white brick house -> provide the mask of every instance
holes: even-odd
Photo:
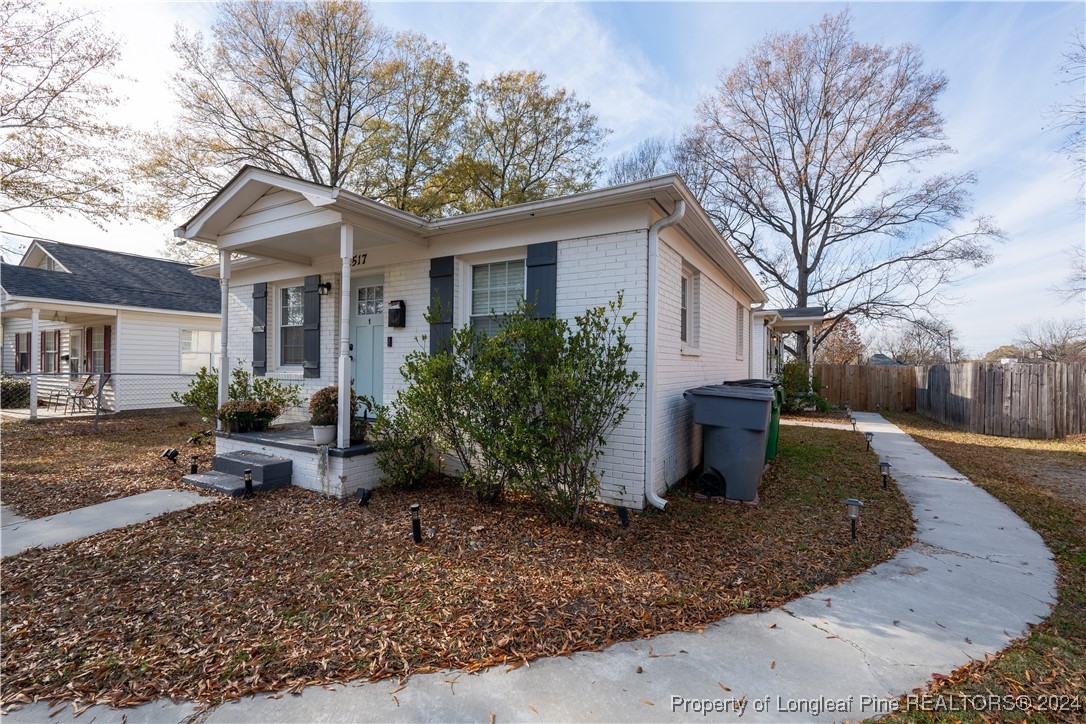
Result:
[[[646,383],[620,427],[611,434],[601,464],[604,501],[634,508],[663,504],[659,496],[700,462],[700,440],[681,392],[689,387],[753,376],[751,311],[766,303],[766,296],[678,176],[673,175],[537,202],[436,220],[422,219],[344,191],[247,166],[175,234],[218,246],[220,264],[197,272],[222,279],[223,308],[221,366],[242,363],[260,373],[295,379],[310,392],[325,385],[352,382],[357,391],[389,402],[403,383],[399,370],[406,355],[420,344],[435,345],[452,325],[486,322],[487,310],[501,310],[523,296],[536,301],[538,311],[568,318],[625,293],[625,309],[637,315],[628,335],[634,347],[629,363]],[[370,454],[365,463],[346,453],[349,422],[341,415],[338,443],[317,477],[313,461],[318,453],[254,445],[258,451],[291,457],[295,461],[294,484],[342,495],[376,483]],[[441,299],[444,323],[429,325],[424,316],[433,298]],[[389,307],[394,301],[406,308],[402,326],[391,325]],[[220,438],[220,448],[234,450],[245,442]]]

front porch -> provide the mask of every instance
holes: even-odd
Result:
[[[237,433],[216,432],[216,451],[219,456],[237,452],[252,452],[289,459],[292,464],[292,484],[339,498],[347,497],[360,488],[372,489],[377,486],[380,476],[376,463],[374,446],[368,442],[341,448],[315,444],[310,427],[306,426],[277,428],[259,432]]]

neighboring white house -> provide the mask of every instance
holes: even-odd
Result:
[[[786,359],[783,338],[784,334],[793,334],[799,332],[807,332],[807,342],[808,378],[813,380],[813,342],[816,328],[824,321],[826,310],[822,307],[804,307],[800,308],[764,309],[753,312],[752,353],[752,377],[764,379],[774,378],[780,371]]]
[[[629,363],[646,383],[620,427],[612,433],[601,461],[603,500],[636,508],[662,503],[658,497],[700,463],[700,436],[682,392],[691,387],[752,376],[761,366],[761,353],[752,353],[751,314],[767,297],[678,176],[672,175],[558,198],[430,221],[399,211],[354,194],[247,166],[176,233],[178,237],[215,244],[220,265],[196,272],[229,280],[223,288],[221,365],[243,364],[257,373],[298,381],[308,394],[325,385],[338,384],[343,397],[352,381],[356,391],[389,402],[404,383],[399,370],[406,355],[421,344],[433,349],[454,325],[489,324],[491,313],[512,309],[520,298],[536,302],[538,312],[567,319],[625,293],[625,310],[637,315],[628,335],[634,347]],[[350,447],[346,405],[342,401],[338,443],[322,461],[320,449],[305,450],[295,443],[277,447],[272,437],[219,436],[219,453],[246,450],[289,457],[294,463],[294,484],[342,495],[377,484],[371,453]],[[432,325],[425,321],[426,309],[438,299],[442,320]]]
[[[0,323],[3,332],[2,369],[5,373],[30,375],[32,382],[31,416],[37,415],[36,399],[63,399],[63,393],[91,378],[94,385],[102,380],[103,407],[113,411],[171,407],[170,392],[187,387],[188,375],[217,363],[215,352],[219,344],[219,290],[216,281],[191,275],[192,265],[65,243],[34,240],[18,264],[0,263]]]

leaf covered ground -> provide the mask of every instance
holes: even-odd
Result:
[[[188,445],[189,436],[208,427],[195,414],[183,412],[157,415],[103,418],[96,433],[93,419],[51,419],[35,422],[3,420],[0,436],[0,500],[16,513],[28,518],[38,518],[156,489],[182,487],[181,476],[189,470],[190,456],[197,453],[201,470],[208,470],[214,450],[213,440],[197,446]],[[170,464],[159,456],[166,447],[180,449],[177,464]]]
[[[944,461],[1009,506],[1041,535],[1054,556],[1059,570],[1058,603],[1050,618],[1001,653],[965,666],[937,680],[927,690],[914,692],[928,697],[928,707],[955,702],[967,710],[952,712],[954,721],[1086,721],[1086,437],[1057,440],[1027,440],[980,435],[960,431],[914,414],[894,413],[885,416]],[[948,718],[947,712],[914,710],[892,716],[888,721],[923,721]],[[1015,706],[987,708],[985,696],[1022,697]]]
[[[369,507],[341,503],[298,489],[282,489],[247,500],[225,499],[54,549],[31,551],[4,561],[2,627],[2,705],[44,699],[131,705],[165,696],[213,702],[249,694],[359,678],[398,677],[451,666],[471,671],[493,665],[518,666],[537,657],[567,654],[666,631],[694,630],[727,615],[770,608],[888,559],[910,540],[913,522],[898,489],[882,491],[874,457],[856,432],[784,426],[779,459],[763,481],[761,507],[699,501],[682,485],[668,492],[669,512],[633,514],[629,528],[621,528],[612,509],[594,506],[584,527],[553,526],[523,500],[483,506],[445,479],[415,491],[377,490]],[[854,496],[865,499],[865,522],[858,543],[852,545],[841,499]],[[421,502],[425,543],[411,543],[408,505]]]

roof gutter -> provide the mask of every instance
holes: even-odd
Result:
[[[680,199],[676,203],[672,214],[653,223],[648,230],[648,270],[646,372],[646,437],[644,466],[645,470],[645,495],[648,502],[660,510],[666,510],[667,502],[655,492],[655,438],[656,424],[655,403],[657,300],[658,260],[659,231],[679,222],[686,213],[686,202]]]

